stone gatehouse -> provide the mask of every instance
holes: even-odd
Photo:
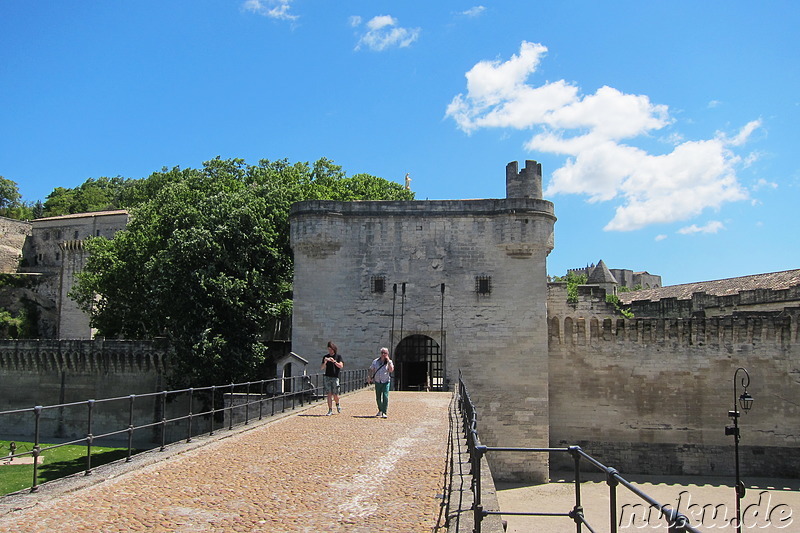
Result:
[[[361,202],[305,201],[294,205],[291,212],[291,241],[295,257],[292,351],[303,355],[323,353],[328,339],[336,341],[350,367],[366,367],[383,345],[389,347],[396,364],[394,388],[412,390],[448,388],[462,371],[484,420],[483,438],[493,445],[547,447],[549,438],[546,257],[553,248],[554,205],[542,198],[541,165],[529,160],[520,172],[515,161],[506,167],[506,199],[423,201],[367,201]],[[495,464],[510,476],[545,480],[548,475],[547,457],[509,457]]]

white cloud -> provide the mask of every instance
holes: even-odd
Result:
[[[446,116],[453,118],[461,130],[469,133],[484,128],[533,129],[534,133],[524,146],[529,150],[566,156],[565,164],[554,171],[545,194],[584,194],[592,202],[617,202],[615,215],[605,226],[606,230],[621,231],[639,229],[651,224],[673,222],[695,217],[708,208],[719,208],[724,203],[746,199],[748,194],[738,181],[735,170],[743,159],[731,150],[742,145],[754,131],[761,127],[761,120],[750,122],[732,137],[719,133],[711,140],[686,141],[678,134],[663,135],[673,143],[672,151],[664,154],[652,154],[632,144],[636,138],[648,137],[674,123],[667,106],[652,103],[646,95],[627,94],[610,86],[601,87],[593,94],[583,95],[577,85],[561,80],[534,86],[528,80],[537,70],[547,51],[545,45],[523,42],[518,53],[506,61],[480,61],[466,73],[467,92],[454,97],[447,108]]]
[[[281,20],[295,20],[299,17],[290,13],[292,0],[246,0],[242,5],[242,9],[264,16]]]
[[[484,12],[486,8],[482,5],[478,5],[471,8],[460,13],[463,15],[471,17],[476,17],[483,13]]]
[[[693,234],[697,233],[714,234],[725,228],[723,223],[719,221],[709,221],[705,226],[699,227],[693,224],[693,225],[682,228],[677,232],[680,234]]]
[[[359,16],[351,16],[349,19],[350,24],[352,27],[356,27],[360,25],[363,19]]]
[[[778,188],[778,184],[774,182],[770,182],[765,179],[761,178],[756,183],[752,188],[755,191],[765,188],[776,189]]]
[[[413,42],[417,40],[421,32],[421,28],[406,28],[398,26],[398,21],[394,17],[387,15],[382,15],[371,18],[367,23],[367,31],[361,35],[355,49],[358,50],[363,46],[375,51],[382,51],[389,48],[396,47],[402,48],[410,46]],[[351,23],[357,18],[351,17]],[[360,26],[360,16],[357,19]]]
[[[734,137],[727,140],[728,143],[734,146],[739,146],[743,145],[754,131],[762,127],[762,120],[755,120],[757,121],[752,121],[745,125]],[[718,133],[723,139],[727,139],[727,136],[723,133]]]
[[[664,234],[660,234],[656,236],[654,240],[657,242],[659,242],[668,238],[668,236]]]
[[[707,108],[715,108],[720,106],[721,104],[722,106],[722,102],[717,100],[711,100],[708,104]]]

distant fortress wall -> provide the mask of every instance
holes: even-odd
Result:
[[[630,307],[632,312],[637,316],[691,317],[694,313],[701,312],[707,317],[712,316],[724,316],[739,311],[779,311],[788,306],[800,305],[800,284],[784,289],[764,289],[744,290],[733,294],[721,296],[707,294],[700,292],[693,293],[690,298],[685,299],[671,298],[663,298],[655,301],[647,299],[641,300],[634,300],[638,296],[636,292],[624,294],[624,299],[631,300]]]
[[[736,367],[746,367],[752,379],[748,391],[755,399],[752,411],[740,417],[741,438],[740,447],[742,475],[800,477],[800,349],[798,342],[798,320],[800,308],[790,308],[781,313],[748,313],[735,316],[694,319],[611,319],[552,317],[548,319],[550,375],[550,446],[580,445],[604,463],[628,473],[733,475],[732,437],[725,435],[725,426],[732,423],[727,414],[734,402],[733,380]],[[550,462],[553,469],[570,466],[554,457]]]
[[[2,391],[0,395],[0,411],[4,411],[77,402],[93,399],[110,398],[163,391],[166,387],[165,378],[168,362],[168,351],[156,341],[126,341],[97,339],[93,340],[0,340],[0,375],[2,379]],[[41,437],[47,442],[85,438],[87,431],[87,405],[83,403],[76,406],[43,411],[40,430]],[[128,427],[130,408],[127,400],[95,405],[92,434],[115,431]],[[5,438],[32,440],[34,418],[32,413],[27,412],[16,415],[0,416],[0,434]],[[135,426],[161,420],[160,401],[152,397],[134,402],[133,413]],[[148,447],[153,440],[154,430],[142,430],[135,438],[135,446]],[[118,443],[128,440],[126,434],[113,438]]]

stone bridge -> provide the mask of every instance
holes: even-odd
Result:
[[[41,485],[38,494],[22,493],[0,498],[0,532],[14,533],[147,531],[152,532],[317,532],[321,531],[376,532],[472,531],[470,483],[465,477],[469,464],[458,443],[460,433],[452,393],[392,392],[388,419],[375,418],[374,393],[364,390],[342,396],[343,413],[328,416],[324,400],[292,413],[169,447],[164,452],[152,451],[136,455],[131,462],[97,468],[91,476],[78,476]],[[485,520],[482,531],[494,531]]]

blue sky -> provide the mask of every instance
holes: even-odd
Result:
[[[331,158],[349,174],[364,172],[400,182],[408,172],[417,199],[503,198],[506,163],[536,159],[543,164],[545,195],[557,209],[555,248],[548,258],[548,272],[555,275],[603,259],[609,267],[660,274],[667,285],[800,268],[798,238],[800,86],[800,3],[792,1],[573,1],[527,2],[258,0],[82,1],[37,2],[2,0],[0,4],[0,175],[17,182],[25,201],[43,200],[56,186],[73,187],[101,175],[141,178],[164,167],[197,167],[212,157],[304,161]]]

